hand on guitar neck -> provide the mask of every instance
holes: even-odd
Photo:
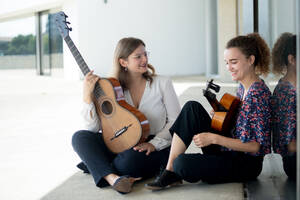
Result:
[[[93,93],[95,86],[96,82],[101,78],[98,76],[93,74],[93,70],[89,72],[85,75],[83,86],[83,99],[85,103],[89,104],[93,102]]]

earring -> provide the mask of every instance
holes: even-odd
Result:
[[[125,71],[127,72],[128,71],[128,67],[125,67]]]

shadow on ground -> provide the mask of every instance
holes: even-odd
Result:
[[[196,184],[191,184],[186,182],[182,185],[166,189],[166,190],[154,192],[148,190],[144,188],[144,184],[150,180],[146,180],[136,183],[131,193],[126,195],[121,195],[109,187],[102,189],[95,186],[91,175],[84,174],[81,172],[77,172],[60,185],[41,198],[43,200],[62,200],[69,199],[76,200],[115,199],[113,200],[124,199],[145,199],[149,200],[160,199],[164,200],[167,199],[177,200],[186,199],[192,200],[201,199],[206,200],[219,199],[238,200],[243,199],[243,187],[241,183],[232,183],[212,185],[200,182]],[[203,87],[194,86],[196,87],[188,87],[179,97],[181,106],[183,106],[186,101],[193,100],[202,102],[207,109],[210,110],[210,106],[202,94]],[[199,149],[192,144],[189,148],[187,152],[199,152]]]
[[[148,190],[143,185],[153,179],[141,181],[135,184],[132,192],[126,195],[122,195],[111,189],[111,187],[104,188],[100,188],[96,187],[91,176],[91,175],[84,174],[81,172],[77,172],[63,183],[43,197],[42,196],[41,200],[64,200],[68,199],[77,200],[113,199],[115,200],[124,199],[145,199],[150,200],[159,199],[164,200],[168,199],[177,200],[188,199],[192,200],[201,199],[205,199],[209,200],[214,199],[229,199],[227,200],[239,199],[243,196],[241,184],[237,183],[233,183],[213,185],[206,184],[201,182],[194,184],[184,183],[183,185],[177,186],[160,191],[153,192]]]

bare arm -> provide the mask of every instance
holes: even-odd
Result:
[[[239,139],[235,139],[227,137],[222,136],[220,135],[216,135],[215,138],[215,144],[217,144],[228,148],[237,151],[247,152],[256,153],[258,152],[260,148],[260,144],[258,142],[252,141],[244,143]]]
[[[297,141],[293,140],[288,144],[288,151],[291,152],[296,152],[297,147],[296,142]]]
[[[239,139],[235,139],[227,137],[222,136],[214,133],[206,132],[204,133],[202,133],[195,135],[193,139],[195,143],[198,147],[203,147],[207,146],[211,144],[216,144],[236,151],[247,152],[255,153],[259,151],[260,147],[260,144],[254,141],[244,143]]]

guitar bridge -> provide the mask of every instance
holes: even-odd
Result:
[[[127,131],[130,126],[132,126],[132,124],[127,125],[129,126],[125,126],[119,130],[115,132],[114,137],[111,138],[111,141],[118,137]]]

